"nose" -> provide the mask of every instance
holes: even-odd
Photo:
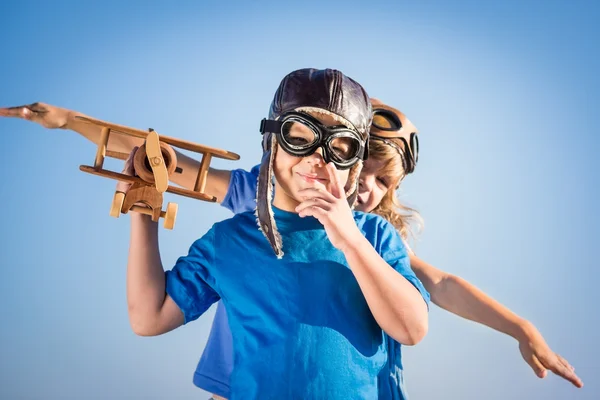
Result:
[[[316,165],[325,165],[325,162],[323,156],[323,151],[322,147],[318,147],[315,152],[309,156],[307,156],[307,160],[312,163]]]

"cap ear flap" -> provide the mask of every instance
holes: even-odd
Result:
[[[259,171],[257,186],[257,195],[256,202],[257,206],[256,213],[257,221],[259,228],[270,244],[276,255],[279,259],[283,257],[282,244],[282,239],[277,229],[271,204],[273,195],[273,185],[272,181],[273,173],[273,165],[277,149],[276,135],[271,135],[267,148],[269,149],[263,156]]]
[[[351,184],[350,188],[346,192],[346,197],[349,205],[351,209],[355,209],[354,208],[358,195],[359,176],[362,169],[363,164],[360,160],[351,168],[349,175],[348,180]]]
[[[263,153],[264,153],[268,152],[271,148],[271,139],[272,133],[268,132],[263,133],[262,144]]]

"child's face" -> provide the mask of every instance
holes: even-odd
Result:
[[[385,164],[384,160],[379,160],[370,158],[364,161],[359,180],[359,192],[355,208],[357,211],[370,212],[377,207],[385,195],[390,189],[393,183],[393,178],[385,175],[382,171]]]
[[[299,157],[293,156],[287,153],[278,145],[276,156],[274,162],[274,172],[276,180],[275,185],[275,195],[273,204],[279,208],[288,211],[294,211],[295,207],[301,202],[305,200],[300,192],[302,189],[311,188],[319,188],[331,191],[328,173],[325,167],[326,165],[320,148],[311,155],[304,157]],[[340,124],[330,116],[319,114],[310,114],[327,126],[335,126]],[[340,181],[346,184],[349,174],[350,169],[337,171]]]

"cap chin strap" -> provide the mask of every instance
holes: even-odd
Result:
[[[359,179],[358,179],[363,166],[363,162],[359,160],[351,169],[349,174],[348,181],[352,183],[350,188],[345,193],[348,203],[351,209],[354,209],[358,195]]]

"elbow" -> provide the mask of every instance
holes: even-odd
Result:
[[[138,336],[144,337],[148,337],[155,336],[158,335],[152,331],[148,326],[135,322],[130,319],[130,325],[134,334]]]
[[[428,324],[429,313],[427,303],[421,299],[418,305],[414,306],[411,318],[407,320],[411,323],[406,325],[403,341],[397,340],[402,344],[409,346],[413,346],[419,343],[424,339],[428,332],[429,322]]]
[[[428,332],[428,320],[426,317],[418,323],[414,324],[414,325],[411,329],[407,330],[406,335],[404,339],[401,343],[407,346],[414,346],[420,342],[424,339]]]
[[[128,312],[129,310],[129,321],[132,331],[138,336],[146,337],[151,336],[156,336],[159,334],[154,327],[156,325],[152,323],[152,319],[148,316],[141,313],[135,308],[130,306]]]
[[[406,346],[413,346],[417,344],[423,340],[427,334],[427,332],[429,329],[429,321],[426,314],[420,317],[418,321],[414,321],[411,326],[407,328],[401,338],[395,339],[400,343]]]
[[[428,332],[428,313],[425,305],[423,312],[420,312],[410,318],[410,322],[404,318],[397,318],[396,321],[400,321],[404,320],[405,322],[401,324],[395,324],[392,326],[388,326],[389,329],[384,329],[388,334],[391,337],[402,345],[413,346],[422,341]]]

